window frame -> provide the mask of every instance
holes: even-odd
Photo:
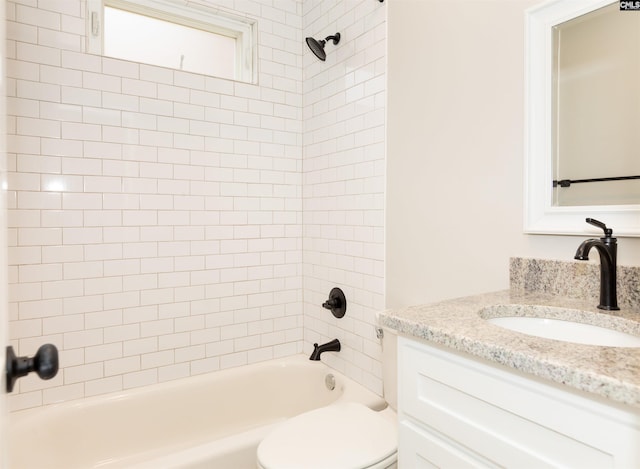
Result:
[[[135,0],[135,2],[126,0],[87,0],[87,40],[86,51],[91,54],[103,56],[104,44],[104,10],[105,6],[151,17],[162,21],[166,21],[201,30],[235,38],[236,42],[235,76],[232,80],[250,83],[257,83],[256,62],[256,22],[246,18],[228,14],[217,9],[183,1],[179,3],[171,0]],[[189,73],[199,73],[186,70],[183,71]],[[175,67],[165,66],[178,71]],[[229,79],[225,77],[218,77],[224,79]]]

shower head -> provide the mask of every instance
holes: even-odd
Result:
[[[311,37],[306,37],[306,42],[308,46],[314,54],[318,58],[323,61],[327,60],[326,59],[326,53],[324,47],[327,41],[332,40],[335,46],[339,43],[340,39],[340,33],[336,33],[335,35],[326,37],[324,40],[319,41]]]

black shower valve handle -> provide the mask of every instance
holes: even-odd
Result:
[[[339,288],[335,287],[330,292],[329,297],[323,304],[322,302],[322,307],[326,309],[331,311],[335,318],[341,318],[345,315],[347,306],[346,298],[343,291]]]
[[[331,298],[322,304],[323,308],[331,310],[340,307],[340,302],[338,298]]]
[[[603,230],[605,237],[611,237],[613,233],[613,230],[609,228],[602,222],[598,220],[591,218],[586,218],[586,222]]]

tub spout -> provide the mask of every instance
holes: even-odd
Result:
[[[319,361],[320,357],[323,352],[331,351],[335,351],[337,352],[341,350],[341,345],[338,339],[335,339],[327,343],[320,345],[314,342],[314,350],[309,358],[310,360]]]

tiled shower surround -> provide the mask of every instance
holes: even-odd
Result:
[[[384,4],[370,0],[210,0],[201,2],[258,21],[258,85],[248,84],[84,54],[85,4],[80,0],[24,0],[7,2],[10,340],[19,355],[33,355],[40,344],[51,342],[60,349],[61,371],[51,382],[32,376],[19,380],[8,402],[14,410],[127,389],[311,350],[313,342],[340,338],[343,352],[323,359],[372,389],[381,392],[379,349],[373,326],[376,311],[383,308],[383,224],[386,13]],[[321,63],[304,47],[304,36],[324,37],[340,30],[343,37],[339,46],[327,45],[327,62]],[[339,321],[320,306],[333,286],[340,286],[348,296],[347,316]]]

